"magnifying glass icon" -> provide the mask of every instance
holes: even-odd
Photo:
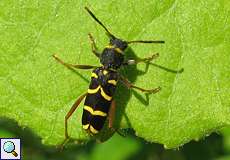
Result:
[[[8,141],[3,144],[3,148],[5,152],[13,154],[16,158],[18,155],[15,150],[15,146],[13,142],[9,141]]]

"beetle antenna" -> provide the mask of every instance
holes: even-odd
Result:
[[[115,37],[105,26],[92,12],[89,8],[85,6],[86,11],[90,14],[92,18],[104,28],[107,33],[111,38],[115,38]]]
[[[136,40],[132,41],[127,41],[128,44],[133,43],[165,43],[165,41],[161,41],[155,40],[157,41],[149,40]]]

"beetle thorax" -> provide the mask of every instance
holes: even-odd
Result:
[[[121,40],[116,38],[112,38],[111,40],[110,38],[110,43],[103,51],[101,56],[100,61],[105,68],[118,69],[123,64],[124,60],[124,50],[128,47],[127,42]]]
[[[116,52],[114,49],[109,48],[105,48],[101,56],[101,57],[100,61],[105,68],[118,69],[122,64],[124,60],[124,55]]]

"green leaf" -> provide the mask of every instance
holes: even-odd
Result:
[[[90,154],[84,155],[85,159],[104,160],[108,159],[115,160],[121,160],[126,159],[135,153],[139,150],[140,150],[141,144],[130,137],[124,138],[119,135],[115,134],[113,137],[104,143],[102,144],[96,144]],[[76,159],[80,159],[79,157]]]
[[[51,55],[55,53],[68,63],[99,65],[99,62],[91,52],[89,41],[87,35],[90,31],[96,39],[98,48],[102,49],[109,42],[103,30],[86,12],[83,6],[89,6],[99,19],[103,21],[112,33],[127,40],[144,39],[165,40],[166,44],[135,44],[126,54],[133,57],[145,57],[153,53],[159,52],[160,56],[154,63],[172,69],[184,68],[184,72],[180,74],[175,74],[165,71],[150,64],[145,73],[146,64],[140,64],[136,67],[128,67],[121,72],[133,83],[144,88],[162,87],[162,91],[154,95],[145,95],[137,91],[130,91],[120,84],[115,97],[117,104],[116,126],[123,128],[133,128],[137,136],[142,137],[148,141],[161,143],[170,148],[177,147],[193,139],[198,139],[220,128],[230,124],[229,112],[230,100],[229,96],[230,90],[229,76],[230,58],[229,54],[230,44],[230,30],[229,13],[230,4],[228,0],[186,1],[174,1],[170,0],[162,1],[157,0],[145,2],[141,1],[94,1],[90,2],[84,1],[20,1],[12,0],[0,2],[0,95],[0,116],[16,120],[20,126],[31,128],[36,134],[40,136],[45,144],[58,145],[64,138],[64,117],[76,99],[87,90],[90,78],[90,71],[77,70],[75,73],[56,62]],[[71,137],[77,139],[88,139],[87,134],[82,129],[81,122],[82,105],[71,118],[69,125],[69,132]]]
[[[222,156],[222,157],[215,159],[218,160],[229,160],[230,158],[230,156]]]
[[[8,131],[0,128],[0,137],[9,138],[15,137],[15,135]]]
[[[223,136],[223,141],[225,152],[230,153],[230,128],[228,127],[224,127],[226,128],[221,129],[221,132]]]

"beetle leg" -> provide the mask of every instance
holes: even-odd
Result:
[[[120,130],[114,128],[113,125],[115,114],[116,106],[115,101],[114,99],[111,103],[111,105],[109,113],[109,118],[108,116],[109,120],[109,128],[116,132],[120,135],[124,137],[125,137],[125,135],[119,131]]]
[[[79,97],[75,102],[67,114],[66,113],[65,120],[65,138],[62,144],[61,143],[61,148],[63,148],[63,147],[68,140],[69,140],[68,129],[68,120],[74,112],[84,98],[87,94],[88,93],[85,93]]]
[[[96,56],[99,58],[101,54],[100,53],[97,49],[95,41],[92,35],[89,33],[88,35],[90,40],[92,51],[95,55]]]
[[[68,68],[73,69],[71,68],[84,69],[88,69],[97,68],[97,66],[88,65],[84,65],[72,64],[67,63],[63,61],[58,57],[56,56],[58,55],[53,55],[53,56],[58,62],[62,64]]]
[[[159,58],[159,53],[155,53],[157,54],[153,54],[150,56],[145,58],[131,59],[130,59],[123,63],[123,65],[135,65],[141,62],[149,62],[157,58],[158,56]]]
[[[150,94],[155,93],[156,93],[160,91],[161,89],[161,87],[159,87],[152,89],[146,89],[133,85],[131,82],[127,81],[129,80],[124,77],[120,75],[120,78],[121,80],[127,88],[130,88],[128,89],[133,88],[139,90],[146,93],[152,93]]]
[[[109,120],[109,128],[113,128],[113,125],[115,113],[116,105],[114,99],[111,103],[111,105],[109,113],[109,118],[108,116]]]

